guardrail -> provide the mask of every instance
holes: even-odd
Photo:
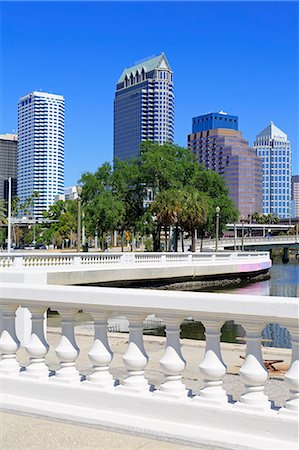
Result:
[[[292,236],[263,236],[265,237],[260,236],[256,236],[252,237],[246,236],[243,237],[244,244],[252,244],[259,243],[257,244],[263,243],[267,245],[270,244],[280,243],[284,243],[299,244],[299,239],[297,235]],[[218,245],[223,245],[228,244],[233,247],[235,241],[238,246],[242,244],[242,239],[239,235],[235,240],[234,237],[222,238],[218,240]],[[215,239],[204,239],[204,245],[209,244],[213,247],[215,244]],[[200,241],[197,241],[197,246],[200,246]]]
[[[1,408],[110,427],[117,430],[127,430],[155,436],[159,434],[166,439],[183,441],[194,444],[202,443],[234,449],[264,448],[278,449],[297,448],[299,384],[298,380],[299,354],[298,301],[293,298],[244,296],[229,294],[199,293],[107,288],[21,285],[16,283],[3,284],[0,293],[0,310],[3,316],[0,343],[0,370]],[[292,361],[284,379],[290,391],[289,398],[283,407],[279,408],[272,404],[264,392],[264,384],[267,378],[267,371],[264,365],[261,350],[261,332],[267,323],[278,323],[290,331],[292,342]],[[221,327],[229,319],[242,326],[246,332],[246,357],[239,373],[245,386],[239,401],[232,400],[222,384],[226,369],[220,346]],[[198,368],[204,379],[204,385],[193,392],[188,391],[182,381],[186,363],[180,349],[180,325],[184,319],[192,317],[202,322],[205,328],[206,344],[205,355]],[[145,372],[149,357],[145,351],[143,341],[143,320],[151,314],[161,317],[166,325],[165,351],[160,363],[165,376],[164,382],[159,386],[151,386],[151,379],[146,379]],[[113,356],[108,343],[107,326],[108,318],[114,314],[125,316],[129,322],[129,343],[122,360],[128,375],[121,382],[111,376],[110,367]],[[74,333],[74,318],[79,309],[91,314],[94,320],[94,342],[88,354],[91,366],[90,375],[82,377],[75,366],[79,350]],[[56,371],[50,372],[45,360],[49,347],[43,328],[44,314],[48,308],[57,310],[61,317],[61,339],[55,350],[61,367]],[[15,314],[19,305],[30,309],[32,326],[31,337],[26,349],[31,361],[26,367],[20,367],[16,354],[20,345],[15,330]]]
[[[41,253],[9,254],[11,255],[0,254],[0,268],[5,269],[9,268],[16,269],[25,269],[33,267],[39,268],[46,267],[57,267],[61,266],[68,267],[84,267],[92,265],[117,264],[122,265],[143,264],[148,263],[152,264],[185,263],[191,264],[205,261],[210,262],[225,260],[260,258],[261,259],[265,258],[268,254],[267,252],[253,252],[199,253],[152,253],[148,252],[142,253],[110,253]]]

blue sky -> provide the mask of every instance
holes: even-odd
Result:
[[[298,54],[298,3],[288,2],[121,2],[1,2],[1,103],[0,133],[17,130],[17,104],[19,97],[33,90],[41,90],[64,95],[66,102],[65,164],[65,185],[75,184],[83,171],[93,171],[105,161],[113,161],[113,102],[116,82],[123,69],[142,59],[164,51],[174,72],[175,92],[175,142],[186,147],[187,135],[191,130],[191,120],[193,116],[220,110],[239,116],[239,128],[252,145],[256,134],[268,125],[270,120],[288,134],[293,150],[293,173],[299,174],[298,129],[298,80],[297,76]]]

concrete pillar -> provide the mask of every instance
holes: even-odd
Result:
[[[289,261],[289,248],[285,247],[284,246],[283,251],[282,262],[284,263],[288,263]]]

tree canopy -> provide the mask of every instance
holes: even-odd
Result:
[[[218,173],[207,170],[198,164],[191,150],[169,143],[161,145],[147,141],[141,144],[140,157],[125,161],[115,161],[114,169],[109,163],[104,163],[94,174],[87,172],[82,175],[80,182],[83,188],[82,197],[83,208],[90,233],[97,231],[104,239],[104,234],[113,229],[118,230],[123,234],[126,230],[143,235],[152,235],[154,242],[154,250],[160,250],[160,235],[163,228],[167,246],[169,227],[173,225],[190,233],[192,240],[192,246],[195,247],[195,230],[199,230],[202,236],[215,234],[216,206],[220,206],[220,232],[224,227],[226,223],[237,219],[238,213],[229,197],[228,192],[224,179]]]

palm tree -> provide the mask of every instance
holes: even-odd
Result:
[[[164,227],[165,237],[165,249],[167,252],[168,246],[168,226],[174,225],[178,223],[178,216],[180,212],[181,208],[181,204],[179,196],[179,191],[175,190],[166,190],[159,193],[156,197],[155,201],[152,203],[151,208],[152,212],[155,214],[159,224]]]
[[[196,246],[195,233],[196,229],[202,226],[206,223],[208,219],[209,203],[209,197],[205,193],[194,190],[182,192],[181,197],[182,206],[181,211],[178,218],[179,223],[185,230],[190,232],[192,241],[191,248],[192,252],[195,252]]]
[[[7,210],[5,204],[5,200],[1,200],[0,203],[0,225],[5,225],[7,222],[6,214]]]

